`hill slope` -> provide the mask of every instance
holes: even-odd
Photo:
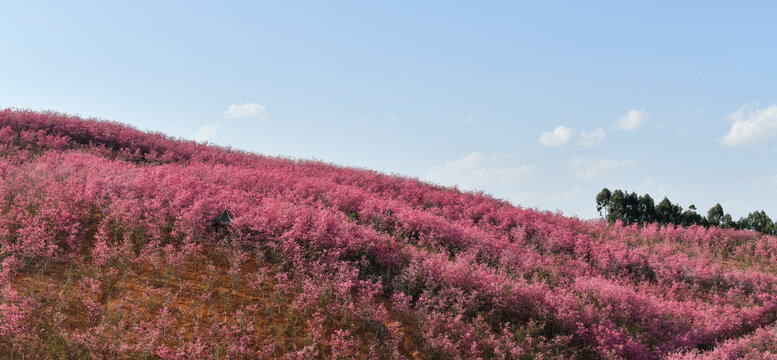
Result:
[[[120,124],[31,111],[2,110],[0,120],[0,355],[48,358],[483,358],[516,359],[551,358],[718,358],[775,354],[777,307],[777,238],[735,230],[647,226],[642,228],[607,225],[514,206],[487,196],[430,185],[415,180],[315,162],[266,157],[142,132]],[[231,224],[217,227],[211,221],[226,207],[235,216]]]

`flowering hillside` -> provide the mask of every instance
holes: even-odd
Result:
[[[484,195],[426,184],[416,180],[316,162],[274,158],[178,140],[114,123],[33,111],[5,110],[0,112],[0,349],[3,358],[185,359],[350,358],[377,359],[675,359],[766,358],[777,354],[777,238],[752,232],[716,228],[607,225],[519,207]],[[234,218],[230,225],[216,226],[212,221],[226,206]]]

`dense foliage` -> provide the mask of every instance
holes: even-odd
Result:
[[[673,203],[666,197],[656,205],[650,195],[646,194],[639,196],[634,192],[625,192],[621,190],[611,191],[605,187],[596,197],[597,209],[601,215],[605,217],[609,223],[620,221],[627,225],[634,224],[644,224],[657,223],[663,225],[669,224],[686,226],[697,225],[707,227],[711,226],[744,230],[751,230],[770,235],[777,235],[777,226],[763,210],[751,212],[747,217],[742,217],[738,221],[734,221],[729,213],[724,213],[723,207],[719,203],[709,209],[706,217],[697,213],[695,205],[690,205],[688,210],[684,211],[682,207]]]
[[[52,113],[5,110],[0,113],[0,353],[9,357],[137,359],[238,358],[325,358],[532,359],[543,358],[670,359],[757,357],[774,353],[777,334],[772,326],[777,314],[777,237],[716,227],[590,222],[514,206],[478,193],[466,193],[405,178],[314,162],[265,157],[146,133],[116,123],[88,120]],[[227,206],[235,219],[227,226],[214,226],[210,221]]]

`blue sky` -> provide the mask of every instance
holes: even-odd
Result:
[[[0,107],[47,109],[128,123],[137,127],[272,155],[308,158],[406,175],[464,189],[479,189],[521,205],[589,218],[596,217],[594,198],[603,186],[651,194],[657,201],[666,196],[685,207],[693,203],[703,212],[719,201],[736,219],[758,208],[777,218],[777,27],[773,25],[777,4],[765,2],[457,2],[221,2],[208,4],[192,2],[29,2],[3,3],[0,27]]]

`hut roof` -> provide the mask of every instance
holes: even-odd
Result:
[[[231,214],[227,208],[225,207],[223,211],[213,220],[214,223],[218,225],[228,225],[232,222],[233,218]]]

